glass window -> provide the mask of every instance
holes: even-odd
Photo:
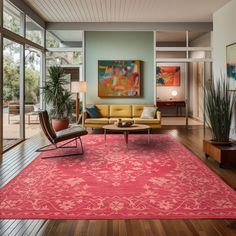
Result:
[[[46,48],[82,48],[83,46],[83,31],[77,30],[50,30],[46,32]]]
[[[47,60],[47,66],[60,65],[82,65],[83,61],[83,53],[80,51],[66,51],[60,52],[56,51],[58,52],[47,52],[46,56]]]
[[[38,112],[41,108],[40,105],[41,103],[40,98],[40,91],[41,69],[41,59],[42,53],[39,51],[26,45],[25,52],[25,132],[26,138],[29,138],[35,135],[40,132],[40,130]]]
[[[28,104],[39,104],[39,87],[40,83],[41,65],[41,52],[28,46],[26,46],[25,53],[25,103]]]
[[[42,45],[43,45],[43,31],[42,27],[40,27],[37,23],[27,16],[26,19],[26,38],[37,44]]]
[[[21,21],[23,13],[14,6],[9,2],[6,0],[4,0],[3,4],[3,27],[13,32],[18,34],[23,35],[23,26]]]
[[[17,43],[10,40],[4,38],[3,45],[3,146],[4,150],[8,148],[17,142],[21,138],[20,133],[20,123],[21,119],[20,112],[21,111],[20,106],[20,65],[21,61],[20,53],[21,45]]]
[[[46,48],[59,48],[60,46],[60,40],[56,38],[53,34],[47,31],[46,32]]]

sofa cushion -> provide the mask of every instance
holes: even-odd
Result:
[[[143,111],[141,115],[141,118],[144,119],[154,119],[155,117],[157,108],[155,107],[144,107]]]
[[[95,105],[90,106],[92,107],[86,108],[86,112],[87,112],[90,118],[101,118],[101,115],[97,107],[95,106],[97,105]]]
[[[106,118],[109,117],[109,105],[100,104],[96,104],[96,106],[100,113],[102,117]]]
[[[135,124],[159,124],[162,122],[160,120],[154,119],[147,119],[137,118],[133,118]]]
[[[108,120],[108,118],[88,118],[85,120],[85,124],[104,124],[104,125],[109,123]]]
[[[140,118],[141,114],[142,114],[144,106],[145,107],[154,107],[154,105],[152,104],[134,104],[136,105],[132,105],[132,117],[135,117]]]
[[[118,118],[110,118],[109,120],[109,124],[112,124],[118,120]],[[124,117],[120,118],[123,119],[121,120],[126,122],[129,121],[133,121],[133,119],[131,118],[122,118]]]
[[[132,116],[132,112],[131,105],[110,105],[110,117],[113,118],[131,118]]]

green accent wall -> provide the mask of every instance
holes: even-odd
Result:
[[[130,103],[134,104],[141,103],[145,104],[154,103],[154,65],[153,32],[119,32],[87,31],[85,34],[85,47],[86,79],[88,87],[88,91],[86,95],[86,103],[89,104],[125,104]],[[142,82],[142,86],[143,96],[139,98],[102,98],[98,97],[98,60],[141,60],[143,64]]]

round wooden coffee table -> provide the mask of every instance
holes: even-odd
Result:
[[[123,132],[124,134],[125,142],[127,146],[128,144],[128,136],[130,132],[136,132],[143,131],[147,131],[148,137],[148,143],[149,143],[150,127],[151,126],[139,124],[134,124],[130,127],[117,127],[116,125],[112,124],[109,125],[107,125],[103,126],[104,132],[104,143],[106,143],[106,135],[107,131],[119,132]]]

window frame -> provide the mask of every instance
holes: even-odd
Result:
[[[15,4],[11,1],[5,0],[10,4],[21,12],[22,12],[21,23],[20,22],[22,35],[21,35],[3,27],[4,21],[3,23],[3,18],[4,2],[0,0],[0,79],[0,100],[1,98],[0,105],[0,158],[2,154],[21,142],[25,140],[25,115],[24,117],[25,109],[24,102],[25,86],[25,49],[26,45],[27,45],[40,51],[42,54],[41,64],[40,83],[43,86],[45,80],[46,56],[46,30],[44,25],[44,27],[30,16],[29,9],[27,13],[21,9],[17,2]],[[4,38],[8,39],[12,41],[21,45],[20,54],[21,59],[20,62],[20,91],[21,97],[20,101],[21,109],[21,116],[20,133],[21,139],[16,143],[5,150],[3,150],[3,90],[3,40]],[[42,46],[26,38],[26,15],[35,23],[42,29]],[[40,101],[42,108],[45,108],[45,103],[43,100]],[[42,95],[39,99],[43,99]],[[39,17],[44,23],[44,21]]]

